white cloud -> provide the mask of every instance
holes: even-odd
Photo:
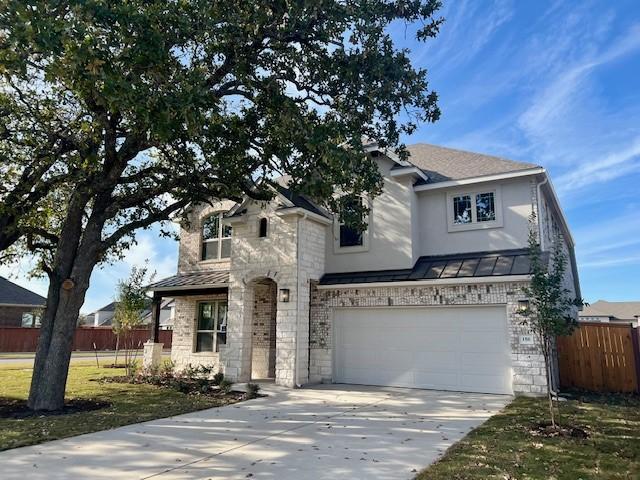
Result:
[[[581,165],[575,169],[558,177],[556,184],[561,193],[568,191],[574,190],[600,182],[606,182],[630,173],[640,170],[640,137],[638,137],[630,146],[620,151],[611,153],[601,158],[596,158]]]

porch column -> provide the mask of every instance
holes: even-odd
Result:
[[[150,340],[154,343],[159,343],[160,316],[160,308],[162,297],[158,296],[154,293],[152,301],[151,310],[151,320],[152,318],[151,327],[151,331]]]
[[[161,362],[162,354],[163,344],[159,342],[160,314],[160,305],[163,297],[154,294],[152,301],[151,317],[152,319],[151,326],[150,339],[144,344],[143,363],[143,368],[148,369],[155,368],[159,366]]]

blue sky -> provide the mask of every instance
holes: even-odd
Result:
[[[411,48],[414,64],[429,68],[431,85],[439,94],[442,117],[435,125],[423,125],[406,143],[426,142],[497,155],[543,165],[550,171],[575,238],[582,292],[586,300],[640,300],[640,29],[640,4],[636,1],[572,1],[446,0],[442,14],[447,18],[439,36],[426,45],[412,41],[411,28],[397,27],[393,33],[398,45]],[[160,239],[154,229],[138,234],[138,243],[122,261],[95,270],[83,312],[89,312],[112,300],[117,280],[127,276],[132,265],[141,265],[147,258],[160,277],[175,273],[177,259],[177,243],[168,239]],[[20,268],[0,268],[0,275],[18,274],[17,282],[40,293],[46,293],[46,282],[25,278],[27,266],[23,264]]]

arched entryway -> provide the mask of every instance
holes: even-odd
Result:
[[[277,306],[277,283],[270,278],[262,278],[252,281],[250,287],[253,291],[253,302],[251,316],[251,380],[275,379],[276,375],[276,328]]]

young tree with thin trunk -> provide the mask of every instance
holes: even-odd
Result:
[[[527,318],[523,323],[531,329],[543,356],[545,365],[546,387],[551,425],[553,429],[557,428],[552,387],[553,383],[552,371],[556,339],[560,335],[570,335],[577,324],[577,307],[582,305],[582,300],[572,296],[572,292],[565,286],[568,262],[563,239],[559,233],[555,235],[550,256],[542,252],[538,238],[538,231],[535,213],[530,217],[530,229],[528,239],[529,256],[531,264],[531,279],[529,287],[525,288],[524,292],[529,299],[529,308],[519,313]]]
[[[145,286],[152,282],[155,272],[148,276],[148,262],[142,267],[133,267],[128,278],[118,282],[118,290],[116,298],[116,305],[112,325],[112,329],[117,337],[115,360],[116,365],[121,341],[124,346],[125,367],[127,371],[127,375],[132,375],[135,368],[130,353],[136,347],[131,336],[131,332],[142,325],[142,314],[149,304],[149,299]]]
[[[277,175],[290,175],[294,187],[335,209],[334,189],[353,194],[378,195],[383,184],[374,160],[363,155],[363,137],[377,140],[382,148],[399,146],[400,157],[407,155],[399,136],[413,132],[419,122],[435,121],[439,116],[436,94],[428,89],[425,70],[412,67],[407,50],[397,48],[389,32],[391,27],[404,22],[421,42],[435,36],[443,19],[436,17],[440,0],[324,0],[312,1],[161,0],[101,1],[3,0],[0,12],[0,213],[0,251],[5,259],[28,252],[38,257],[41,270],[49,277],[49,287],[28,402],[32,409],[52,410],[62,408],[74,327],[95,266],[118,256],[135,240],[135,231],[181,214],[188,205],[213,199],[272,198],[267,179]]]

